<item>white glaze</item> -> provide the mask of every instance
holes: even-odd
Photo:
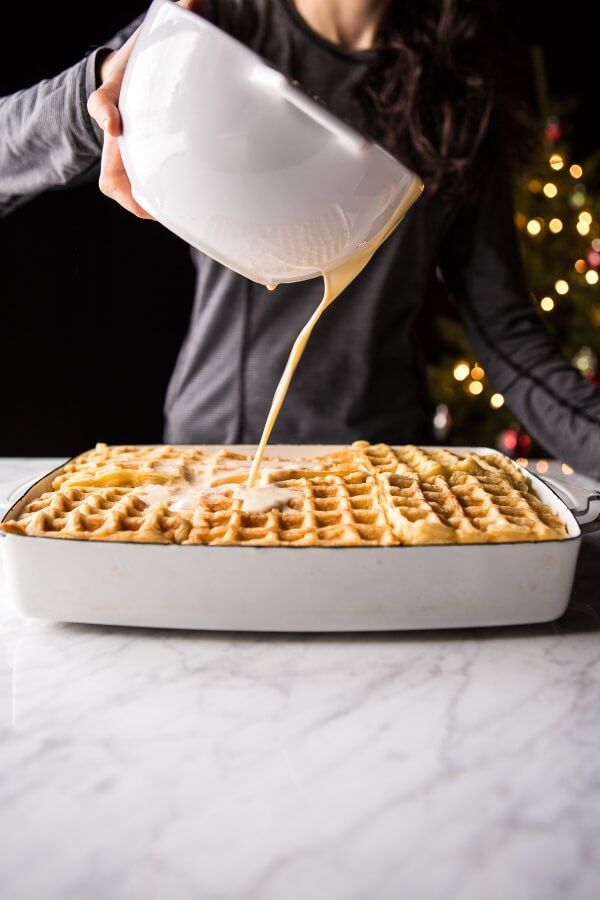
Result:
[[[249,513],[265,513],[273,509],[284,511],[290,508],[290,503],[294,500],[302,499],[302,492],[277,485],[255,485],[251,487],[235,485],[233,493],[234,497],[242,500],[242,509]]]
[[[224,476],[221,484],[214,483],[218,476],[213,474],[196,476],[193,481],[167,484],[148,484],[136,492],[138,497],[148,505],[167,503],[171,510],[177,512],[189,512],[194,510],[202,495],[232,492],[235,499],[241,499],[243,510],[250,513],[263,513],[273,509],[285,510],[289,508],[290,501],[302,497],[301,492],[278,485],[272,482],[258,484],[250,488],[237,483],[245,479],[245,472],[241,470],[232,470]],[[264,473],[280,474],[283,478],[289,476],[291,470],[278,467],[267,467]]]

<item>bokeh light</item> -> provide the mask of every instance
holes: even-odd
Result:
[[[461,361],[456,364],[453,371],[454,377],[457,381],[464,381],[468,377],[470,370],[470,366],[466,361]]]

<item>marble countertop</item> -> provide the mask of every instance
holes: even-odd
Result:
[[[13,611],[0,573],[0,893],[9,900],[241,900],[364,900],[560,900],[595,900],[600,890],[600,535],[585,538],[571,604],[560,622],[538,626],[416,633],[293,636],[190,633],[47,624],[21,618]],[[0,460],[0,482],[42,469],[46,460]]]

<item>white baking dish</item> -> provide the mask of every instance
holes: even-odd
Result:
[[[568,603],[583,529],[597,529],[598,523],[580,527],[575,514],[546,483],[528,471],[536,493],[564,521],[569,537],[557,541],[492,544],[373,547],[351,548],[190,546],[83,541],[3,534],[1,542],[7,582],[18,609],[25,615],[57,621],[168,628],[286,631],[353,631],[502,625],[549,621],[561,616]],[[26,504],[47,489],[60,468],[8,495],[3,504],[6,518],[15,518]],[[272,455],[310,455],[327,452],[329,447],[280,447],[269,447]],[[480,455],[493,452],[485,448],[475,448]]]

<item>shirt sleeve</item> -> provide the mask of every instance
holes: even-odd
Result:
[[[100,159],[102,143],[102,133],[87,113],[87,98],[97,86],[97,70],[105,55],[123,44],[140,23],[143,17],[139,17],[104,45],[96,49],[80,62],[53,78],[45,80],[31,87],[0,99],[0,216],[6,215],[18,206],[45,190],[65,186],[96,170]]]
[[[510,179],[504,170],[496,169],[462,205],[454,217],[443,240],[439,260],[441,272],[456,301],[479,360],[492,382],[530,433],[550,452],[584,474],[600,478],[600,392],[563,358],[529,296],[514,224],[514,211]]]

